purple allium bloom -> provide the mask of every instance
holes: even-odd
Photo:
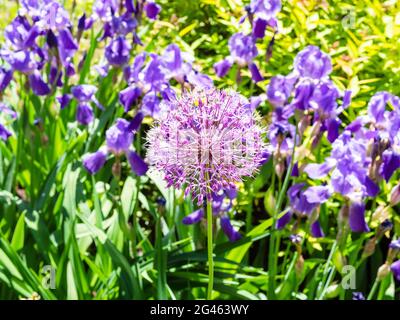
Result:
[[[400,260],[395,261],[397,262],[392,263],[390,268],[393,274],[397,281],[400,281]]]
[[[351,293],[353,294],[352,300],[366,300],[365,297],[362,292],[355,292]]]
[[[89,154],[85,155],[83,158],[83,164],[85,168],[90,174],[94,174],[98,172],[104,165],[106,161],[107,156],[107,152],[103,149],[100,149],[99,151]]]
[[[110,65],[121,66],[127,63],[129,59],[130,49],[131,51],[131,46],[123,36],[118,36],[116,39],[112,40],[105,50],[105,56]]]
[[[163,103],[169,111],[162,114],[161,118],[148,133],[148,159],[153,168],[160,170],[164,173],[168,186],[179,188],[186,184],[185,194],[191,193],[200,205],[206,197],[211,202],[211,193],[217,193],[222,189],[229,187],[234,183],[241,181],[241,176],[251,176],[257,169],[263,159],[263,153],[266,148],[261,135],[262,130],[258,125],[250,109],[246,107],[249,103],[244,97],[234,92],[222,91],[215,89],[201,89],[185,93],[175,100]]]
[[[240,239],[241,238],[241,234],[237,231],[234,229],[228,216],[223,216],[220,218],[220,222],[221,228],[225,234],[231,242],[234,242]]]
[[[309,45],[296,56],[294,63],[294,67],[301,77],[308,77],[314,79],[320,79],[329,75],[332,70],[332,65],[330,57],[326,54],[321,51],[318,47]]]
[[[157,16],[161,10],[161,6],[151,1],[146,1],[144,5],[144,9],[148,18],[152,19],[156,19]]]
[[[92,107],[88,103],[84,102],[78,104],[76,114],[76,119],[79,123],[83,125],[87,125],[93,121],[94,116]]]
[[[182,223],[186,225],[189,225],[197,223],[204,217],[204,212],[203,208],[201,208],[197,210],[183,218]]]
[[[106,140],[107,146],[109,150],[117,155],[120,155],[128,150],[132,143],[134,134],[133,131],[129,130],[129,123],[126,119],[118,118],[115,124],[106,131]]]
[[[355,232],[368,232],[369,228],[365,220],[365,204],[360,202],[355,202],[350,205],[349,218],[349,225],[352,231]]]

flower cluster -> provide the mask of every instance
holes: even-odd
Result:
[[[277,27],[276,15],[281,9],[281,0],[252,0],[249,6],[246,6],[246,10],[247,14],[241,19],[241,24],[248,17],[252,30],[251,34],[247,35],[241,32],[235,33],[229,40],[229,47],[230,55],[221,61],[216,63],[214,67],[216,73],[219,77],[223,77],[228,73],[232,66],[236,63],[239,69],[239,76],[241,68],[248,67],[254,82],[258,82],[264,80],[257,66],[254,61],[258,54],[257,46],[256,45],[257,39],[263,39],[265,36],[265,31],[268,26],[276,30]],[[237,80],[240,81],[240,75]]]
[[[112,153],[119,161],[119,157],[124,154],[127,158],[133,172],[139,176],[144,175],[148,169],[147,165],[143,160],[132,148],[132,144],[135,132],[139,129],[143,116],[140,112],[130,122],[121,118],[117,119],[115,124],[106,131],[106,145],[102,147],[97,151],[93,153],[87,154],[83,157],[83,164],[86,170],[91,174],[97,173],[104,165],[107,159],[107,154]],[[119,162],[117,162],[118,167]]]
[[[208,88],[213,86],[212,80],[207,76],[196,71],[192,64],[193,59],[186,54],[181,52],[180,48],[175,44],[170,44],[162,55],[158,55],[153,53],[149,54],[145,52],[141,53],[136,56],[132,65],[125,68],[124,72],[125,78],[129,86],[119,93],[119,99],[124,108],[125,112],[129,111],[141,98],[141,111],[146,115],[157,118],[161,112],[160,103],[162,99],[169,101],[175,98],[175,92],[171,86],[171,80],[174,80],[183,87],[187,84],[193,87],[203,87]],[[147,59],[149,60],[146,64]]]
[[[180,97],[169,102],[164,102],[170,111],[163,114],[154,127],[147,134],[148,146],[147,160],[154,168],[162,171],[169,186],[180,188],[185,184],[185,195],[191,194],[201,204],[206,197],[208,201],[212,201],[212,194],[231,187],[244,176],[251,176],[264,159],[265,146],[262,137],[262,128],[258,126],[248,101],[242,96],[234,92],[221,91],[213,89],[200,89],[185,93]]]
[[[8,67],[5,71],[9,83],[14,72],[20,72],[28,77],[30,86],[35,95],[48,95],[54,87],[62,85],[62,78],[63,72],[68,76],[74,75],[75,71],[72,58],[78,47],[76,40],[71,32],[72,23],[67,12],[57,1],[51,0],[38,0],[36,1],[21,1],[21,7],[18,16],[5,28],[5,43],[0,52],[0,57],[7,63]],[[40,41],[41,37],[46,41]],[[50,68],[45,68],[47,64]]]
[[[132,34],[132,40],[134,44],[142,44],[140,39],[137,34],[137,28],[141,20],[144,12],[148,18],[155,20],[161,9],[159,5],[151,1],[137,1],[129,0],[125,1],[125,6],[120,7],[119,2],[115,0],[96,0],[93,5],[93,14],[90,20],[95,21],[100,20],[103,24],[104,32],[100,40],[111,39],[105,49],[105,56],[107,63],[103,65],[99,69],[102,75],[105,75],[110,66],[119,67],[126,66],[129,61],[132,46],[127,36]]]

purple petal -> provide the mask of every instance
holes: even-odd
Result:
[[[311,203],[316,203],[320,204],[325,202],[331,197],[332,193],[332,189],[328,186],[311,186],[313,187],[309,187],[306,191],[304,191],[305,198],[306,197],[308,202]]]
[[[49,94],[50,93],[50,89],[48,85],[43,80],[41,77],[40,72],[37,70],[36,70],[30,75],[29,76],[30,86],[31,86],[33,93],[40,96]]]
[[[380,169],[380,173],[385,180],[388,181],[396,170],[400,167],[400,155],[388,150],[387,150],[383,152],[383,161],[382,165]]]
[[[10,131],[8,130],[0,123],[0,138],[4,141],[5,141],[12,135]]]
[[[83,125],[87,125],[93,121],[94,116],[92,107],[87,103],[81,103],[79,104],[78,105],[76,115],[76,119],[79,123]]]
[[[157,16],[161,10],[161,6],[155,3],[156,2],[150,2],[150,1],[145,3],[144,9],[148,18],[155,20]]]
[[[330,143],[332,143],[336,140],[339,135],[339,127],[341,123],[342,122],[338,119],[329,119],[327,122],[327,129],[328,131],[327,138]]]
[[[311,224],[311,232],[312,236],[316,238],[320,238],[325,236],[323,231],[318,220],[317,220]]]
[[[293,213],[291,211],[287,212],[287,213],[277,220],[276,224],[276,228],[280,230],[284,228],[290,221],[292,217]]]
[[[64,109],[69,103],[71,99],[71,95],[67,94],[65,94],[56,98],[60,105],[60,109]]]
[[[141,89],[138,87],[134,86],[130,86],[123,90],[119,93],[119,100],[122,105],[123,105],[125,113],[126,112],[128,112],[131,108],[133,104],[137,101],[141,94]]]
[[[365,184],[367,195],[371,197],[374,197],[379,193],[380,189],[378,185],[372,180],[371,180],[367,175],[365,179]]]
[[[133,151],[129,151],[127,156],[132,170],[136,175],[140,176],[144,175],[147,171],[148,170],[148,166],[144,161],[137,153]]]
[[[263,78],[256,64],[255,63],[251,63],[250,65],[249,63],[249,69],[251,73],[252,78],[254,82],[258,82],[263,80]]]
[[[131,120],[127,129],[133,132],[137,132],[144,118],[144,116],[142,112],[138,112],[132,120]]]
[[[104,165],[106,161],[107,155],[107,153],[103,150],[99,150],[99,151],[89,154],[85,155],[83,158],[83,165],[88,172],[93,175],[94,174],[98,172]]]
[[[11,81],[13,76],[13,74],[12,70],[8,70],[1,68],[0,69],[0,93],[4,91],[5,89]]]
[[[264,38],[265,34],[266,27],[267,25],[267,21],[263,19],[259,18],[257,19],[256,19],[253,25],[253,28],[252,32],[254,37],[257,38]]]
[[[309,164],[304,168],[304,172],[306,172],[311,179],[320,179],[326,176],[329,172],[335,165],[336,162],[329,159],[327,159],[327,161],[321,164]]]
[[[232,62],[228,59],[223,59],[225,60],[221,60],[221,61],[214,64],[214,69],[218,77],[223,77],[228,73],[232,66]]]
[[[186,225],[195,224],[193,223],[198,223],[204,216],[204,210],[201,208],[197,210],[183,218],[182,223]]]
[[[355,202],[350,205],[349,220],[349,225],[352,231],[355,232],[367,232],[370,230],[365,220],[365,204],[360,202]]]
[[[232,225],[228,216],[224,216],[220,218],[220,222],[221,228],[225,234],[229,239],[232,242],[239,240],[241,237],[240,233],[234,230],[233,226]]]
[[[400,260],[398,260],[390,265],[392,266],[390,267],[393,274],[397,281],[400,281]]]

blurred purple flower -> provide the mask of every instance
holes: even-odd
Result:
[[[329,75],[332,70],[332,65],[330,57],[326,54],[321,51],[317,46],[308,46],[300,52],[298,54],[295,59],[294,63],[294,67],[301,77],[306,77],[314,79],[320,79]]]

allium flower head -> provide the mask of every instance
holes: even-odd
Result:
[[[197,89],[191,92],[186,92],[180,97],[168,102],[162,102],[169,105],[161,108],[171,110],[167,113],[163,113],[152,129],[148,132],[148,161],[154,168],[163,172],[168,185],[179,188],[185,185],[185,194],[191,193],[200,205],[206,197],[211,202],[212,194],[231,186],[236,182],[240,181],[242,176],[251,176],[262,162],[264,152],[266,147],[261,136],[263,130],[257,123],[256,118],[250,107],[249,101],[242,96],[234,92],[215,89]]]

